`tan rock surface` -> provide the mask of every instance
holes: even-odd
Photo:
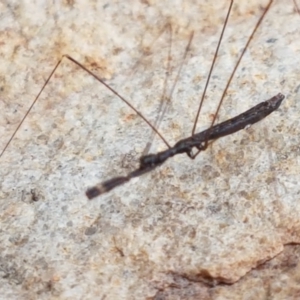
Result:
[[[134,168],[151,134],[151,130],[125,105],[81,70],[66,60],[62,63],[10,146],[0,159],[1,239],[1,293],[5,299],[171,299],[236,299],[265,299],[268,294],[271,299],[298,299],[298,246],[283,246],[300,242],[299,203],[299,121],[300,44],[299,33],[300,16],[296,13],[293,2],[277,3],[273,5],[251,45],[233,81],[218,120],[225,120],[280,92],[287,96],[280,109],[261,122],[236,134],[219,140],[192,162],[184,155],[174,158],[158,169],[90,202],[83,193],[88,186],[111,177],[125,174]],[[202,1],[179,3],[159,2],[87,2],[66,1],[61,4],[0,4],[1,81],[0,104],[1,117],[0,121],[1,147],[6,143],[51,71],[63,54],[71,55],[96,72],[154,122],[157,115],[168,59],[169,37],[166,23],[173,27],[171,69],[168,77],[170,90],[191,32],[196,31],[192,46],[160,129],[171,145],[190,134],[197,107],[226,12],[227,1],[214,6]],[[226,34],[197,131],[206,128],[211,121],[218,100],[240,52],[266,4],[259,1],[240,1],[235,6]],[[165,145],[156,138],[151,149],[152,153],[164,149]]]

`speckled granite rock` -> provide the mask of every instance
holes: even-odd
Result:
[[[296,299],[298,294],[298,246],[284,245],[300,242],[299,201],[299,84],[300,48],[299,29],[300,19],[291,3],[275,3],[257,33],[233,80],[218,120],[225,120],[280,92],[287,96],[279,110],[263,121],[234,135],[219,140],[192,162],[184,155],[176,157],[154,171],[90,202],[83,193],[88,186],[111,177],[127,173],[134,169],[152,131],[123,103],[72,63],[64,60],[8,149],[0,159],[1,239],[1,281],[0,296],[5,299],[265,299],[267,294],[271,299]],[[168,92],[172,86],[191,32],[196,31],[193,43],[160,129],[170,144],[190,134],[197,107],[226,12],[227,0],[212,7],[211,2],[197,1],[169,3],[160,1],[81,2],[70,1],[48,6],[12,2],[0,5],[0,62],[1,78],[0,103],[0,132],[2,149],[52,70],[63,54],[69,54],[93,70],[154,122],[162,95],[170,45],[169,23],[173,30],[171,67],[168,73]],[[239,1],[234,8],[197,130],[205,129],[211,121],[218,100],[240,52],[266,4],[259,1]],[[150,151],[155,152],[166,147],[156,138]]]

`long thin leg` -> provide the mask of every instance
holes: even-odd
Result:
[[[296,1],[297,0],[293,0],[295,8],[298,14],[300,15],[300,10],[298,5]]]
[[[170,92],[167,98],[165,99],[164,100],[165,95],[165,91],[164,90],[163,96],[161,100],[159,109],[160,113],[157,118],[156,122],[154,123],[154,127],[158,130],[163,118],[167,111],[169,103],[172,98],[173,93],[175,89],[176,85],[178,81],[183,68],[186,58],[191,46],[194,34],[194,32],[192,32],[190,36],[189,41],[186,47],[183,58],[182,57],[181,61],[176,77],[170,90]],[[143,155],[147,154],[149,151],[151,144],[156,133],[154,130],[150,141],[148,142],[146,147],[143,153]],[[169,57],[169,62],[170,60],[170,56]],[[167,80],[167,75],[166,78]],[[166,80],[165,83],[166,85]],[[170,51],[169,54],[170,55]]]
[[[30,112],[35,104],[39,98],[44,89],[52,77],[56,70],[62,62],[63,56],[58,62],[52,71],[42,87],[40,91],[34,100],[25,114],[21,121],[18,125],[16,129],[6,144],[4,148],[0,154],[0,159],[8,147],[18,131],[27,117]]]
[[[59,66],[62,62],[64,58],[68,59],[84,70],[102,84],[120,99],[124,102],[138,115],[146,122],[159,137],[163,140],[166,145],[170,148],[170,146],[166,140],[158,130],[145,118],[141,112],[140,112],[127,100],[111,87],[106,83],[99,77],[94,73],[88,69],[83,65],[69,55],[63,55],[61,59],[58,62],[53,69],[37,95],[19,124],[2,151],[0,154],[0,158],[1,158],[10,144],[27,117],[38,100],[43,91],[51,79],[53,75]]]
[[[229,6],[227,14],[223,27],[218,43],[213,59],[211,66],[206,82],[205,86],[198,109],[194,123],[192,131],[192,135],[196,134],[195,133],[197,124],[202,106],[203,104],[207,89],[211,76],[218,54],[219,50],[228,21],[230,14],[231,10],[234,0],[231,0],[231,2]],[[213,124],[217,116],[217,113],[215,113],[214,121],[213,122],[211,126],[213,126]]]
[[[220,101],[211,124],[210,129],[214,124],[217,116],[219,112],[221,106],[223,102],[225,96],[233,78],[240,63],[244,55],[250,44],[250,43],[259,27],[266,15],[270,8],[273,1],[274,0],[270,0],[264,12],[257,23],[248,40],[234,68],[233,72],[232,72],[224,90]],[[193,160],[203,149],[201,149],[192,156]],[[208,144],[208,139],[205,143],[205,149],[207,148]]]

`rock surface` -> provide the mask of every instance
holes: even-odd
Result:
[[[65,58],[0,160],[1,240],[1,294],[4,299],[263,299],[294,299],[299,297],[299,246],[287,244],[300,243],[300,185],[299,73],[300,60],[299,17],[292,2],[277,3],[272,6],[256,34],[231,84],[218,118],[218,122],[232,117],[281,92],[287,96],[280,109],[262,121],[245,130],[217,141],[192,162],[184,155],[175,157],[156,170],[92,201],[88,201],[84,194],[86,188],[100,181],[126,174],[135,168],[151,135],[151,129],[134,112],[86,73]],[[21,4],[17,1],[1,5],[0,60],[1,79],[0,102],[0,150],[4,147],[54,67],[64,54],[69,54],[96,73],[141,111],[151,122],[155,122],[163,95],[168,98],[192,30],[194,38],[160,127],[161,132],[170,144],[190,135],[200,98],[227,9],[227,0],[213,6],[209,1],[168,2],[164,1],[132,1],[123,2],[65,1],[59,4]],[[241,1],[235,4],[197,128],[197,132],[209,126],[221,95],[238,56],[267,4],[260,1]],[[167,147],[155,137],[150,152],[161,151]]]

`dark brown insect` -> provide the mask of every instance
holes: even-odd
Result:
[[[229,7],[227,15],[210,70],[199,106],[196,116],[191,137],[179,140],[172,148],[168,143],[156,126],[152,125],[134,106],[94,73],[69,55],[64,55],[52,71],[13,134],[5,146],[0,155],[1,157],[13,139],[26,118],[38,100],[41,94],[51,79],[64,58],[68,59],[87,72],[102,84],[126,104],[150,126],[154,133],[158,135],[169,149],[153,154],[141,156],[139,168],[125,176],[116,177],[90,188],[86,193],[87,197],[91,199],[101,194],[109,191],[118,186],[123,184],[133,178],[141,175],[150,171],[164,163],[168,158],[181,153],[186,153],[189,157],[193,159],[198,155],[200,151],[207,149],[209,141],[213,141],[221,137],[231,134],[259,121],[278,108],[284,98],[283,94],[279,94],[268,100],[259,104],[247,111],[231,119],[214,126],[220,108],[223,102],[224,97],[235,73],[255,33],[259,27],[273,1],[270,1],[263,14],[257,23],[245,46],[229,79],[223,93],[211,124],[210,128],[199,133],[195,133],[197,123],[208,85],[214,66],[222,39],[228,20],[232,6],[234,1],[231,1]],[[185,52],[185,56],[189,49],[193,39],[193,34],[192,32]],[[196,154],[193,153],[193,148],[196,148]]]
[[[164,151],[154,154],[147,155],[140,158],[140,165],[138,169],[130,173],[126,176],[118,177],[113,178],[87,190],[86,195],[90,199],[107,192],[118,186],[130,181],[132,178],[137,177],[151,171],[165,162],[169,158],[175,155],[185,153],[191,158],[195,158],[198,153],[206,149],[208,145],[208,141],[214,140],[236,132],[263,119],[279,107],[285,96],[279,93],[279,94],[266,101],[259,104],[247,111],[229,120],[225,121],[210,128],[178,142],[172,147]],[[192,148],[196,147],[198,151],[196,155],[192,155]]]

